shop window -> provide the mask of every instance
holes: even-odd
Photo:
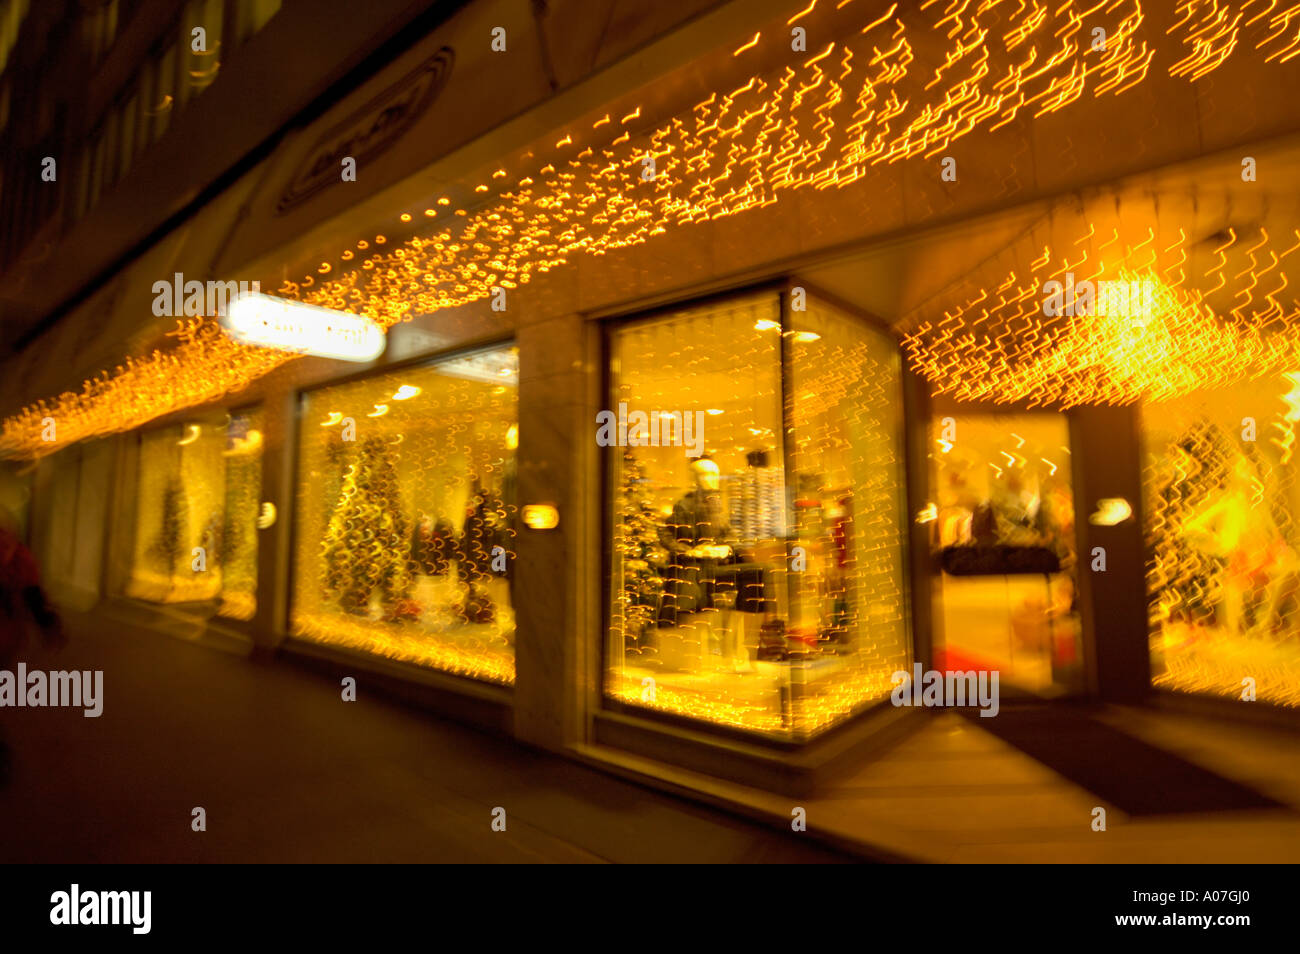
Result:
[[[1057,413],[937,413],[932,418],[929,439],[930,501],[917,517],[928,529],[934,568],[934,666],[938,671],[998,672],[1000,683],[1050,697],[1082,688],[1081,630],[1076,587],[1077,556],[1067,418]]]
[[[125,594],[137,599],[168,603],[216,602],[220,615],[243,619],[251,618],[256,609],[256,524],[260,486],[262,430],[260,410],[199,416],[182,423],[140,433],[133,553]]]
[[[501,684],[513,684],[515,627],[512,566],[516,531],[517,359],[514,348],[502,347],[308,392],[301,401],[292,633],[303,638]]]
[[[1292,707],[1300,706],[1300,532],[1295,515],[1300,512],[1300,493],[1294,460],[1300,404],[1300,376],[1288,374],[1144,407],[1144,514],[1149,563],[1150,652],[1154,685],[1167,690],[1215,695]]]
[[[218,557],[222,578],[221,596],[218,611],[220,615],[238,619],[252,619],[257,607],[258,543],[257,536],[261,494],[264,415],[259,408],[232,413],[227,424],[223,454],[225,503]]]
[[[897,349],[890,337],[809,297],[783,319],[782,297],[774,293],[704,305],[617,329],[612,334],[611,430],[596,439],[612,446],[611,587],[606,692],[614,700],[787,740],[804,740],[890,693],[892,674],[909,660],[902,566],[900,433],[901,397]]]

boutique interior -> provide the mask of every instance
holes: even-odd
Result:
[[[518,510],[515,500],[518,360],[514,347],[505,346],[307,392],[301,397],[291,630],[296,636],[501,684],[513,683],[515,623],[511,574]]]
[[[928,453],[933,504],[917,518],[926,525],[935,570],[932,583],[935,606],[935,668],[942,670],[997,670],[1005,683],[1047,696],[1080,688],[1082,675],[1081,637],[1075,576],[1077,563],[1068,424],[1064,415],[1051,412],[1009,414],[980,412],[936,415],[931,423]]]
[[[1247,687],[1261,700],[1288,706],[1300,705],[1300,535],[1295,515],[1300,512],[1300,493],[1293,458],[1300,413],[1300,372],[1283,372],[1232,387],[1197,392],[1143,408],[1144,452],[1143,482],[1147,532],[1152,683],[1160,688],[1241,698]]]
[[[693,456],[681,446],[629,446],[612,456],[612,584],[606,692],[621,702],[788,739],[807,739],[881,696],[909,657],[902,551],[902,435],[900,369],[896,345],[883,332],[812,297],[793,301],[783,321],[781,296],[776,291],[673,311],[619,327],[611,333],[611,401],[662,415],[702,414],[703,454]]]
[[[218,412],[192,417],[180,423],[138,433],[138,476],[131,564],[125,593],[133,598],[160,603],[215,602],[218,614],[235,619],[250,620],[256,611],[257,583],[257,528],[262,471],[263,428],[261,411],[255,408],[224,413]]]

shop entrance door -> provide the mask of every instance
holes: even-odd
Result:
[[[1053,698],[1081,691],[1083,681],[1074,502],[1068,420],[1060,413],[935,412],[929,435],[929,503],[919,518],[927,524],[933,570],[933,668],[940,671],[998,671],[1002,690]]]

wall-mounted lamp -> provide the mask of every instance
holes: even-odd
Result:
[[[1113,526],[1132,518],[1132,507],[1125,498],[1103,498],[1097,501],[1097,510],[1089,516],[1089,523],[1098,526]]]
[[[522,510],[522,518],[525,525],[531,529],[538,530],[545,530],[554,529],[558,524],[558,510],[554,504],[544,503],[525,505]]]

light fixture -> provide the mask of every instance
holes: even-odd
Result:
[[[760,331],[779,330],[780,326],[779,322],[774,321],[767,319],[759,319],[754,326],[754,330]]]
[[[1097,526],[1113,526],[1132,518],[1132,507],[1125,498],[1103,498],[1097,501],[1097,509],[1089,518],[1090,523]]]
[[[715,416],[723,414],[723,409],[711,408],[706,410],[708,415]]]
[[[227,306],[226,313],[218,319],[229,337],[242,344],[355,362],[369,362],[381,355],[387,342],[384,329],[368,318],[318,306],[257,293],[240,295]]]
[[[222,453],[224,457],[246,456],[254,454],[260,451],[262,447],[263,439],[261,431],[256,429],[250,429],[244,438],[232,437],[231,446]]]
[[[270,528],[275,522],[277,514],[276,508],[274,504],[265,500],[261,506],[261,511],[256,521],[258,529],[264,530]]]
[[[408,385],[401,385],[398,389],[392,396],[391,400],[402,401],[408,400],[417,396],[422,393],[422,389],[416,386]]]
[[[543,504],[529,504],[524,506],[522,510],[522,518],[525,525],[531,529],[538,530],[545,530],[554,529],[558,524],[558,510],[554,504],[545,503]]]

